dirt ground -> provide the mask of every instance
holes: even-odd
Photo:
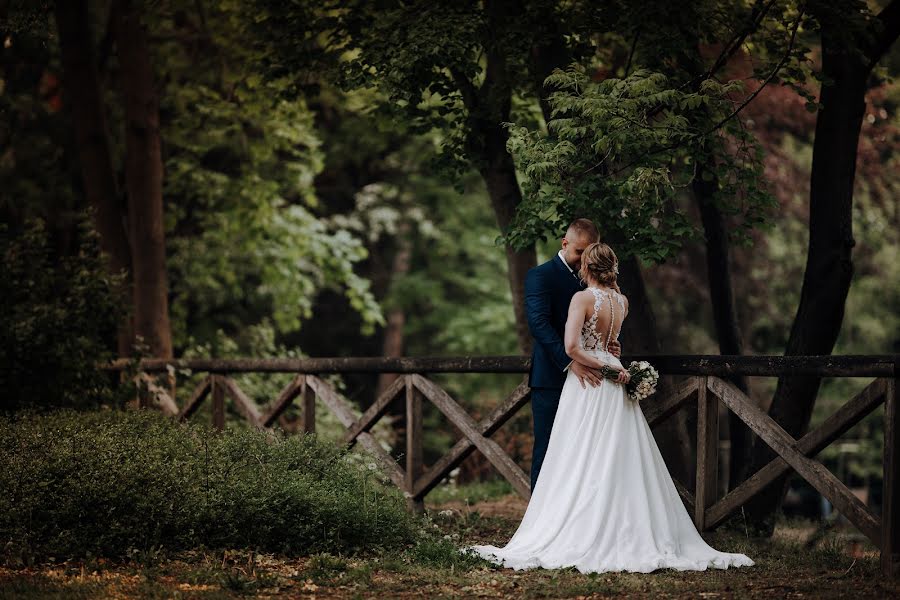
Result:
[[[120,563],[98,560],[0,570],[0,599],[176,598],[180,599],[269,598],[323,599],[328,598],[638,598],[900,598],[900,584],[882,579],[875,550],[840,531],[818,537],[815,544],[806,543],[816,532],[816,526],[783,526],[772,540],[753,540],[738,532],[715,532],[708,536],[711,543],[722,550],[744,552],[758,563],[748,568],[694,572],[659,571],[649,574],[612,573],[584,575],[571,569],[515,571],[460,557],[454,549],[474,542],[503,544],[515,529],[526,505],[518,496],[510,495],[473,504],[455,500],[427,507],[437,544],[431,550],[413,549],[395,554],[352,557],[321,555],[299,559],[257,554],[250,551],[198,552],[140,563]]]

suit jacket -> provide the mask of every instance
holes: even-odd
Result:
[[[529,328],[534,339],[531,370],[529,376],[529,385],[534,388],[545,388],[562,389],[565,379],[565,369],[571,360],[565,351],[563,340],[569,305],[573,295],[583,289],[580,280],[572,274],[558,254],[553,259],[531,269],[527,273],[525,283],[525,306]]]

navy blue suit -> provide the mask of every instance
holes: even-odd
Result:
[[[563,385],[567,374],[564,370],[572,359],[566,354],[563,340],[569,305],[573,295],[584,288],[581,283],[557,254],[553,259],[529,270],[525,282],[525,306],[529,328],[534,339],[531,370],[529,376],[529,384],[532,389],[532,407],[534,426],[534,444],[532,456],[531,487],[534,488],[547,448]]]

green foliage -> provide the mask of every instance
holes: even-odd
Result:
[[[312,180],[323,167],[323,155],[311,112],[302,98],[283,99],[293,80],[288,77],[264,81],[257,70],[260,54],[247,43],[249,20],[242,3],[226,2],[211,11],[183,11],[179,3],[161,2],[152,11],[153,26],[163,40],[156,49],[161,80],[167,82],[162,94],[163,136],[167,143],[166,182],[171,276],[173,325],[177,345],[214,342],[220,329],[230,336],[255,323],[269,323],[280,336],[296,331],[311,317],[314,298],[322,288],[341,289],[361,318],[366,333],[382,322],[381,310],[370,291],[368,281],[354,272],[354,265],[368,256],[362,241],[346,229],[332,228],[315,214],[318,202]],[[202,29],[206,51],[200,52],[181,37],[193,26]]]
[[[535,87],[536,76],[531,54],[535,47],[555,42],[561,31],[566,33],[570,52],[579,57],[594,51],[586,41],[585,15],[599,12],[606,18],[608,11],[580,2],[564,6],[544,0],[526,2],[519,5],[485,5],[475,2],[437,3],[424,1],[371,3],[358,0],[330,0],[316,4],[257,0],[256,40],[272,52],[267,57],[267,73],[274,78],[290,72],[310,72],[347,90],[376,88],[381,96],[371,110],[404,124],[414,133],[441,131],[441,152],[433,158],[432,170],[458,181],[474,168],[484,167],[483,127],[501,120],[503,93],[512,89],[514,115],[536,122]],[[501,81],[494,81],[498,97],[482,103],[472,102],[472,97],[486,81],[485,57],[488,53],[503,63]],[[305,32],[298,43],[297,32]]]
[[[502,497],[514,493],[512,486],[508,481],[502,478],[497,478],[488,480],[470,483],[462,485],[457,485],[453,482],[439,486],[430,492],[428,496],[429,502],[439,504],[451,501],[463,501],[468,505]]]
[[[99,250],[97,237],[86,224],[82,223],[77,255],[56,257],[43,221],[29,221],[22,233],[14,234],[5,227],[0,227],[0,293],[4,303],[3,317],[0,321],[0,382],[0,410],[10,411],[22,408],[71,407],[87,407],[114,400],[110,375],[97,369],[98,363],[111,358],[110,341],[115,339],[117,327],[125,312],[116,295],[122,280],[111,276]]]
[[[0,537],[8,561],[88,556],[124,557],[156,549],[179,550],[203,546],[213,548],[249,548],[295,555],[321,551],[342,552],[396,547],[413,540],[414,526],[399,495],[366,481],[369,475],[348,463],[345,454],[335,446],[318,443],[314,436],[277,437],[254,431],[215,432],[205,427],[179,425],[155,413],[142,412],[61,413],[40,417],[27,416],[0,422]]]
[[[682,191],[697,176],[713,185],[713,202],[735,223],[734,240],[749,243],[746,231],[763,224],[774,203],[760,184],[762,173],[758,143],[736,118],[743,80],[722,75],[714,58],[702,59],[695,48],[743,36],[757,45],[756,78],[801,88],[810,75],[807,47],[795,38],[803,13],[793,2],[728,5],[709,1],[684,7],[662,2],[633,6],[618,2],[606,3],[529,1],[512,7],[463,3],[450,7],[422,2],[369,4],[345,0],[331,0],[321,12],[306,6],[261,2],[265,15],[260,20],[278,75],[290,64],[299,69],[328,63],[327,76],[348,88],[376,87],[384,96],[377,108],[412,122],[415,131],[444,130],[436,166],[458,179],[468,170],[486,168],[485,130],[511,117],[509,148],[523,177],[525,200],[505,241],[520,248],[557,233],[575,216],[595,217],[621,249],[656,263],[667,259],[699,231],[681,201]],[[541,129],[535,96],[548,62],[562,68],[543,82],[555,91],[549,137]],[[302,18],[323,38],[319,53],[286,43],[285,29]]]
[[[74,137],[59,95],[58,60],[53,23],[50,17],[52,5],[48,0],[17,0],[6,4],[0,26],[0,116],[0,208],[1,220],[21,224],[24,218],[46,217],[49,230],[72,226],[71,211],[79,206],[80,194],[72,183],[78,175],[72,144]]]
[[[641,69],[623,79],[609,78],[596,83],[581,69],[573,67],[550,76],[547,81],[559,90],[551,96],[554,118],[549,125],[551,136],[511,124],[508,146],[524,175],[523,190],[525,197],[507,241],[522,248],[559,231],[576,216],[588,216],[602,224],[605,237],[621,241],[621,249],[649,261],[662,261],[674,255],[684,241],[698,234],[688,212],[677,203],[680,192],[693,180],[699,164],[715,165],[708,178],[718,182],[717,204],[726,214],[741,215],[745,226],[758,225],[774,201],[756,185],[761,173],[757,142],[727,119],[734,107],[729,97],[741,88],[738,82],[722,84],[706,79],[697,91],[681,87],[661,73]],[[724,150],[737,144],[733,154]]]

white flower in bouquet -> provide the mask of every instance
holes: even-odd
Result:
[[[632,362],[627,369],[630,377],[629,383],[626,386],[626,392],[633,400],[638,402],[655,393],[659,375],[655,368],[648,361],[641,361],[639,362]],[[605,364],[600,371],[605,378],[616,380],[619,375],[619,369]]]
[[[626,391],[633,401],[639,402],[644,399],[655,393],[658,380],[658,373],[649,362],[645,361],[631,363],[628,368],[630,380],[626,387]]]

